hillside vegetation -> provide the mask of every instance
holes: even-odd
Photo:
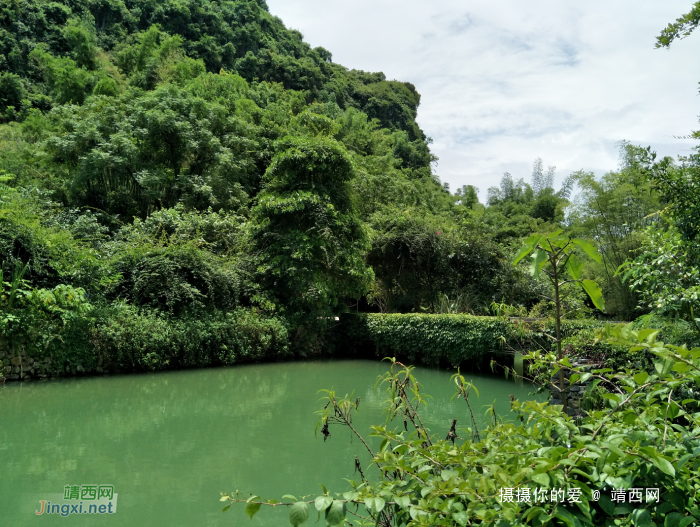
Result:
[[[0,345],[6,356],[54,357],[65,371],[144,369],[222,363],[332,351],[331,322],[342,312],[498,314],[504,305],[535,318],[552,314],[548,283],[509,263],[524,236],[563,227],[578,236],[602,240],[603,263],[588,262],[587,273],[602,285],[610,317],[629,320],[650,310],[615,270],[647,243],[642,229],[663,201],[649,176],[660,164],[644,149],[621,143],[621,168],[600,179],[583,172],[572,174],[555,190],[555,170],[536,158],[529,182],[507,174],[478,201],[478,188],[468,185],[453,192],[439,181],[429,139],[415,121],[421,97],[412,84],[335,64],[328,49],[312,48],[268,11],[265,1],[14,0],[2,4],[0,19],[0,258],[4,277]],[[602,315],[579,289],[571,287],[565,305],[568,319]],[[569,200],[576,184],[582,188],[573,204]]]

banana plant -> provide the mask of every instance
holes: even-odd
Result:
[[[515,256],[514,265],[530,254],[531,259],[530,272],[536,279],[543,273],[548,277],[553,286],[554,292],[554,298],[543,296],[554,303],[555,307],[556,348],[558,360],[562,359],[562,348],[561,321],[563,317],[562,305],[564,298],[562,287],[570,283],[576,283],[580,285],[589,297],[596,308],[602,311],[606,310],[600,286],[592,280],[583,278],[583,263],[574,252],[578,248],[598,263],[602,263],[601,255],[595,247],[588,241],[576,238],[570,238],[560,230],[547,234],[535,234],[526,239],[525,243]],[[559,389],[562,398],[563,412],[567,412],[567,404],[563,370],[559,370]]]

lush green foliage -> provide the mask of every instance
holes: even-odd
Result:
[[[343,341],[346,350],[360,353],[369,349],[378,356],[388,352],[412,362],[430,365],[456,366],[469,362],[472,366],[488,364],[488,360],[495,354],[503,354],[503,339],[511,340],[515,337],[516,327],[510,320],[494,317],[479,317],[463,314],[445,314],[439,315],[417,314],[346,314],[341,319],[341,326],[344,336]]]
[[[198,317],[179,318],[161,313],[138,309],[131,306],[115,305],[101,313],[103,319],[96,324],[90,336],[93,349],[92,368],[100,367],[112,371],[148,371],[172,368],[197,367],[279,359],[290,356],[288,330],[279,318],[262,316],[258,312],[241,308],[224,313],[216,313]]]
[[[369,245],[366,230],[356,213],[349,183],[354,177],[354,167],[351,159],[337,141],[322,137],[288,137],[276,143],[279,154],[274,157],[264,179],[265,185],[252,212],[256,224],[253,236],[260,253],[260,271],[264,276],[264,284],[276,294],[276,299],[291,309],[318,317],[326,310],[335,308],[342,297],[359,297],[368,289],[373,277],[362,258]],[[330,119],[316,118],[314,124],[319,123],[330,127],[333,123]]]
[[[580,172],[575,175],[579,191],[569,212],[573,231],[598,240],[602,259],[602,264],[591,263],[586,272],[588,276],[600,283],[604,296],[607,300],[607,311],[624,320],[632,320],[640,313],[638,296],[621,278],[617,271],[628,259],[637,255],[641,249],[644,227],[654,223],[657,229],[661,224],[658,212],[661,208],[661,203],[646,172],[647,164],[641,161],[646,158],[648,151],[622,142],[620,150],[621,170],[607,173],[598,180],[590,173]]]
[[[697,27],[700,23],[700,2],[696,2],[690,11],[680,17],[674,22],[669,24],[661,33],[657,38],[656,47],[664,47],[668,48],[673,41],[678,38],[684,38],[690,35]]]
[[[3,207],[0,226],[0,258],[8,271],[28,265],[23,285],[25,291],[71,288],[90,308],[76,334],[76,350],[105,346],[119,356],[115,341],[144,350],[121,336],[90,340],[88,328],[115,328],[123,310],[133,310],[141,328],[150,327],[153,339],[173,345],[171,356],[159,351],[159,364],[189,364],[168,332],[243,311],[281,321],[296,352],[318,351],[333,338],[326,334],[327,320],[346,310],[488,314],[493,300],[532,307],[545,287],[507,263],[519,230],[503,236],[493,228],[515,214],[521,227],[561,222],[571,184],[555,194],[552,179],[537,162],[530,191],[505,193],[484,212],[474,187],[466,186],[453,196],[434,174],[430,142],[414,121],[421,98],[411,84],[387,80],[383,74],[343,69],[324,48],[312,48],[268,12],[265,3],[241,0],[228,3],[180,1],[158,4],[145,0],[121,2],[44,2],[26,0],[10,3],[0,14],[0,132],[0,164]],[[73,342],[60,331],[28,322],[13,329],[14,341]],[[118,362],[140,368],[142,352],[123,351],[134,358]],[[28,321],[37,313],[24,304],[15,308]],[[280,357],[286,353],[286,337],[278,339]]]
[[[472,426],[459,431],[464,437],[458,439],[454,425],[444,439],[424,427],[418,411],[427,400],[410,369],[395,362],[390,372],[380,379],[387,387],[387,422],[373,427],[372,435],[383,438],[379,451],[369,450],[379,474],[350,482],[351,490],[334,494],[324,489],[324,494],[309,502],[287,494],[291,525],[297,526],[307,521],[309,503],[326,515],[328,525],[339,525],[354,504],[353,522],[362,525],[399,526],[472,525],[488,523],[498,525],[611,526],[694,525],[700,518],[697,496],[700,485],[700,443],[697,437],[700,415],[696,399],[686,397],[700,387],[700,348],[677,347],[657,341],[653,330],[635,331],[629,326],[607,330],[610,341],[632,346],[632,351],[648,351],[657,358],[654,373],[632,370],[616,373],[607,370],[575,371],[575,376],[591,378],[590,391],[604,386],[605,405],[577,423],[561,414],[560,408],[543,403],[512,401],[515,422],[493,414],[493,424],[480,432],[472,420]],[[319,412],[324,435],[332,424],[347,426],[362,439],[352,425],[352,415],[359,410],[355,402],[329,391],[327,405]],[[659,499],[655,501],[615,503],[611,498],[611,489],[659,488]],[[573,369],[569,360],[532,354],[535,368]],[[460,374],[454,376],[457,396],[465,399],[470,413],[469,395],[477,389]],[[247,499],[246,513],[252,517],[264,505],[280,505],[276,500]],[[246,500],[224,493],[221,501],[234,502]],[[549,499],[552,490],[563,489],[562,499]],[[398,418],[411,424],[410,430],[392,422]],[[547,500],[535,499],[536,492],[545,492]],[[529,501],[514,499],[527,493]]]

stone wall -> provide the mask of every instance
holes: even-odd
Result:
[[[584,382],[577,381],[572,385],[569,380],[573,373],[570,371],[565,372],[564,388],[567,399],[567,412],[569,416],[576,417],[584,417],[586,413],[581,404],[585,391],[592,379],[589,379]],[[559,372],[551,378],[552,385],[550,387],[550,404],[555,405],[562,405],[562,399],[559,387]],[[573,368],[586,372],[592,369],[602,367],[597,364],[591,364],[584,358],[579,361],[572,364]]]
[[[0,349],[0,382],[7,380],[13,381],[17,380],[44,379],[50,375],[52,362],[51,358],[39,359],[29,356],[24,352],[10,357]]]

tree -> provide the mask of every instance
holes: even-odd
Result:
[[[601,263],[600,253],[588,242],[581,239],[571,239],[560,230],[549,234],[543,235],[536,234],[527,239],[513,261],[515,265],[526,256],[531,254],[532,260],[530,268],[532,275],[536,277],[543,271],[553,285],[554,297],[546,299],[553,302],[555,307],[555,321],[556,335],[555,342],[558,361],[563,359],[561,325],[563,314],[562,305],[564,298],[564,286],[570,283],[576,283],[580,284],[595,306],[602,311],[606,308],[599,285],[588,279],[583,279],[583,264],[573,251],[576,245],[596,262]],[[561,395],[564,411],[567,411],[566,389],[563,370],[559,370],[559,391]],[[565,277],[565,269],[570,278]]]
[[[20,77],[11,73],[2,73],[0,76],[0,120],[10,119],[17,114],[21,107],[22,102],[26,95],[26,91]]]
[[[355,175],[354,165],[342,145],[327,136],[288,136],[274,144],[277,152],[263,178],[264,186],[252,211],[254,223],[253,238],[259,252],[260,264],[259,268],[264,284],[274,295],[275,300],[286,306],[291,317],[303,320],[316,320],[321,316],[329,316],[343,298],[358,298],[368,290],[373,278],[372,270],[364,263],[363,256],[369,247],[368,234],[356,214],[350,184]]]
[[[478,195],[479,189],[472,185],[463,185],[461,188],[457,189],[456,194],[459,200],[459,203],[465,207],[470,209],[474,207],[479,202]]]
[[[643,149],[623,142],[620,149],[621,170],[609,172],[597,179],[594,174],[581,171],[574,174],[580,190],[569,210],[569,224],[573,235],[597,240],[602,258],[602,266],[592,265],[591,273],[598,276],[605,295],[609,300],[607,304],[608,312],[624,320],[632,320],[639,311],[639,297],[624,283],[616,270],[630,258],[635,258],[641,247],[643,239],[642,229],[652,224],[661,225],[657,213],[662,207],[659,194],[655,189],[646,172],[635,160]]]
[[[641,304],[654,313],[673,316],[682,316],[696,323],[700,320],[694,317],[700,300],[700,267],[697,260],[697,251],[681,235],[676,228],[662,230],[651,227],[640,233],[641,243],[639,254],[633,259],[626,262],[622,267],[624,282],[632,291],[636,292]]]
[[[70,175],[67,185],[71,198],[80,205],[88,205],[113,213],[143,217],[156,209],[173,207],[180,201],[194,208],[238,209],[246,204],[247,192],[253,192],[257,168],[251,159],[255,142],[247,137],[253,130],[216,103],[211,103],[175,86],[169,85],[147,93],[133,90],[119,97],[93,97],[81,107],[58,107],[51,115],[64,133],[49,138],[45,146],[55,163],[66,165]]]
[[[661,33],[657,38],[656,48],[669,48],[671,44],[675,39],[679,39],[687,37],[697,28],[700,23],[700,2],[696,2],[689,12],[680,17],[674,22],[669,24]]]

